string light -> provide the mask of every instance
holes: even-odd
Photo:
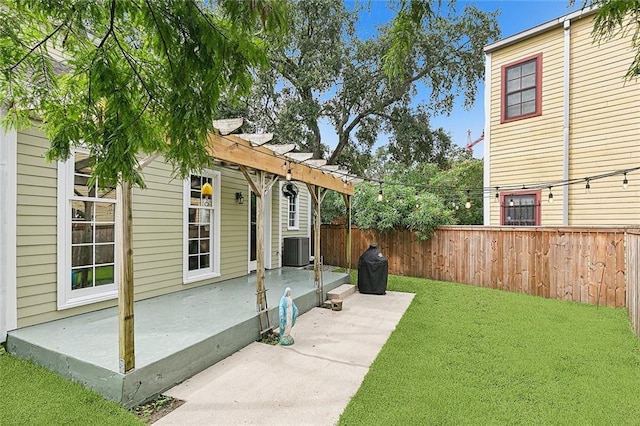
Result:
[[[467,194],[467,199],[465,204],[465,208],[468,209],[472,208],[471,207],[470,190],[468,189],[466,190]]]
[[[287,181],[291,181],[292,177],[292,174],[290,166],[289,166],[288,170],[287,168],[286,179]]]
[[[495,202],[498,202],[499,200],[499,187],[496,186],[495,188],[496,192],[494,199]]]
[[[590,179],[588,178],[586,178],[585,193],[589,193],[591,192]]]
[[[380,187],[379,192],[377,198],[377,202],[382,202],[383,200],[383,193],[382,188],[382,184],[380,181]]]
[[[549,193],[548,200],[549,204],[553,204],[553,193],[551,192],[552,188],[552,186],[549,186]]]
[[[509,202],[509,206],[512,207],[514,206],[514,201],[512,197]]]
[[[628,189],[628,185],[627,172],[624,172],[624,177],[622,186],[624,190]]]

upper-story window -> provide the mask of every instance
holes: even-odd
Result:
[[[506,122],[518,119],[541,115],[541,77],[542,55],[540,54],[502,67],[502,122]]]
[[[537,190],[536,191],[502,194],[501,207],[501,225],[512,226],[537,226],[541,225],[541,202],[540,204],[541,191]]]

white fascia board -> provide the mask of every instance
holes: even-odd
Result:
[[[6,341],[7,332],[17,328],[17,133],[16,129],[6,130],[0,127],[0,189],[0,237],[0,286],[0,342]],[[4,117],[5,112],[0,110],[0,117]]]
[[[584,8],[534,27],[498,41],[489,45],[484,48],[485,53],[489,53],[522,41],[555,28],[564,26],[564,22],[583,18],[593,14],[600,8],[593,6],[588,8]]]

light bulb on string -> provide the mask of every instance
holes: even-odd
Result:
[[[290,166],[289,166],[288,170],[287,168],[286,179],[287,181],[291,181],[292,179],[292,172]]]
[[[624,172],[624,177],[622,186],[624,190],[628,189],[628,185],[627,172]]]
[[[383,200],[383,194],[382,187],[382,183],[380,183],[380,188],[378,193],[377,200],[378,202],[382,202]]]
[[[465,208],[468,209],[472,208],[471,207],[470,190],[468,189],[466,190],[467,194],[467,199],[465,204]]]
[[[499,201],[499,187],[495,187],[496,191],[495,198],[494,196],[494,201],[497,202]]]
[[[591,192],[590,179],[587,178],[586,181],[585,189],[585,193],[589,193]]]
[[[509,201],[509,206],[512,207],[514,206],[514,201],[512,197]]]
[[[552,188],[550,185],[549,189],[549,193],[548,200],[549,204],[553,204],[553,193],[551,192]]]

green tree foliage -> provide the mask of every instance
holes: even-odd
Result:
[[[632,46],[636,51],[635,56],[626,74],[627,79],[640,77],[640,2],[636,0],[585,0],[582,5],[586,7],[595,6],[599,7],[595,16],[593,34],[596,41],[603,42],[615,38],[633,34],[632,39]]]
[[[357,185],[353,199],[352,214],[352,223],[363,229],[383,231],[399,228],[413,230],[419,239],[429,238],[436,227],[442,225],[459,224],[466,225],[483,224],[483,164],[481,160],[465,158],[453,162],[450,168],[441,171],[434,163],[423,163],[410,167],[390,161],[381,161],[378,170],[380,178]],[[324,223],[335,221],[343,222],[346,209],[341,197],[329,193],[325,199],[321,210]],[[382,201],[378,201],[379,192],[382,191]],[[385,158],[380,151],[377,158]],[[469,197],[470,207],[465,207]]]
[[[449,167],[453,159],[465,155],[465,150],[453,144],[450,136],[443,128],[431,129],[428,114],[419,110],[412,110],[405,108],[395,108],[388,123],[388,131],[391,135],[388,146],[388,151],[393,161],[410,166],[414,166],[420,163],[436,163],[441,170]]]
[[[372,147],[384,130],[393,132],[399,156],[410,155],[405,148],[413,144],[421,146],[433,143],[438,147],[427,150],[429,159],[439,161],[438,154],[446,140],[440,131],[433,132],[428,125],[428,118],[436,114],[446,114],[451,111],[456,97],[463,96],[466,106],[474,103],[477,84],[484,74],[484,56],[482,48],[499,34],[494,13],[484,13],[471,4],[457,12],[453,2],[426,2],[418,4],[416,11],[408,14],[422,17],[409,39],[403,39],[409,46],[394,57],[403,72],[389,79],[384,69],[388,53],[399,37],[397,27],[390,23],[380,27],[375,37],[361,40],[355,30],[359,10],[347,10],[343,3],[332,0],[290,0],[290,6],[293,16],[293,28],[284,46],[270,49],[271,71],[259,75],[260,83],[250,102],[251,118],[260,127],[274,130],[278,141],[296,143],[302,151],[313,152],[316,157],[326,157],[330,164],[343,164],[359,175],[365,171]],[[323,140],[320,127],[329,123],[335,131],[335,140]],[[428,94],[421,104],[412,103],[419,86],[426,88]]]
[[[266,0],[239,1],[171,0],[4,0],[0,12],[0,104],[8,113],[3,122],[4,126],[29,126],[33,117],[40,118],[52,145],[46,156],[50,159],[67,159],[72,148],[81,143],[90,150],[94,175],[102,185],[113,185],[120,180],[142,187],[144,183],[138,165],[139,155],[161,154],[174,165],[177,175],[184,176],[208,164],[211,158],[204,145],[222,92],[247,93],[252,81],[252,67],[267,65],[264,42],[257,36],[260,31],[270,34],[275,41],[285,26],[283,3]]]

